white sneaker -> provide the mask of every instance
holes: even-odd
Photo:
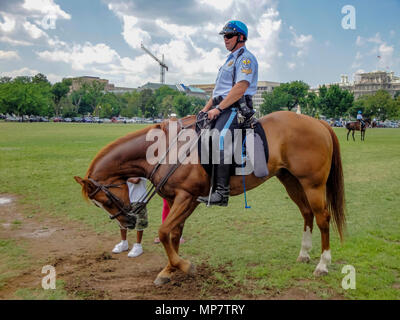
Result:
[[[121,253],[128,250],[129,248],[128,241],[126,240],[122,240],[121,242],[116,245],[112,251],[114,253]]]
[[[128,257],[136,257],[142,254],[143,253],[143,249],[141,244],[137,243],[135,243],[133,247],[129,253],[128,252]]]

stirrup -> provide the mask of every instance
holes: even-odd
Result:
[[[201,196],[197,198],[197,201],[203,203],[204,203],[210,206],[214,205],[221,206],[226,206],[228,205],[229,197],[229,193],[226,195],[220,193],[216,191],[210,196]],[[220,199],[218,200],[213,199],[218,196]]]

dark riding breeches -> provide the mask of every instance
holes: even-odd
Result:
[[[232,107],[224,109],[215,121],[213,128],[219,130],[219,138],[218,145],[220,156],[220,163],[223,164],[227,161],[227,163],[231,163],[231,159],[224,159],[224,150],[228,147],[232,146],[232,155],[233,153],[233,147],[234,129],[238,129],[239,127],[237,120],[237,109]]]

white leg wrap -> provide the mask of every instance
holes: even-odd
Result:
[[[298,259],[296,260],[301,261],[307,261],[307,263],[310,259],[309,253],[312,247],[312,235],[310,227],[307,226],[305,232],[303,232],[302,242],[301,244],[301,248]]]
[[[331,255],[330,250],[324,250],[322,254],[320,260],[320,261],[316,268],[314,272],[315,275],[323,275],[328,273],[328,266],[330,265],[331,261]]]

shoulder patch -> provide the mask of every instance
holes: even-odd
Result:
[[[247,74],[251,74],[252,73],[252,69],[248,68],[243,68],[242,67],[241,72]]]

